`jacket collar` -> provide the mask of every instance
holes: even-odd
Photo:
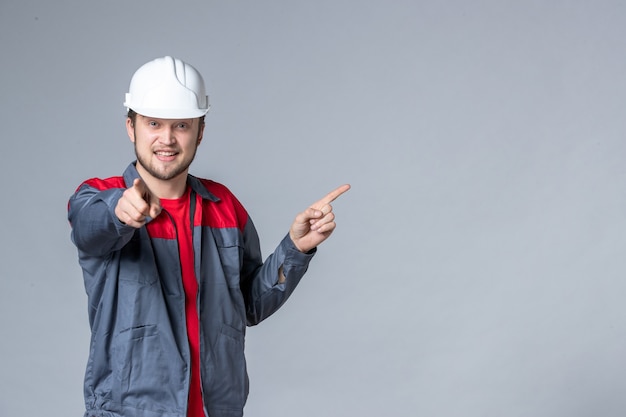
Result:
[[[195,192],[203,198],[215,202],[217,202],[221,200],[216,196],[207,190],[206,188],[198,178],[189,174],[187,177],[187,183],[191,188]],[[135,179],[140,177],[136,168],[136,160],[127,167],[123,175],[126,187],[131,187]]]

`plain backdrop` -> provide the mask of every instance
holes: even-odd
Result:
[[[85,178],[120,175],[135,155],[125,133],[123,99],[133,72],[146,61],[169,54],[193,63],[204,75],[212,106],[192,173],[225,183],[247,207],[260,233],[265,257],[281,241],[295,214],[340,184],[351,183],[353,189],[334,203],[339,228],[320,248],[303,282],[283,309],[248,332],[246,348],[252,387],[245,416],[270,417],[356,416],[517,417],[626,416],[626,284],[625,280],[626,208],[626,2],[617,0],[439,1],[404,0],[94,1],[0,0],[0,132],[2,139],[0,171],[2,231],[0,237],[0,417],[83,415],[82,381],[89,343],[86,297],[66,217],[67,199]]]

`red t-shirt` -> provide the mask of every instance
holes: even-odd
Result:
[[[187,417],[204,417],[200,375],[199,326],[197,303],[198,284],[195,274],[190,215],[190,188],[188,187],[184,195],[178,199],[161,199],[161,207],[170,214],[175,224],[177,234],[181,266],[183,286],[185,294],[186,324],[191,356],[191,377]]]

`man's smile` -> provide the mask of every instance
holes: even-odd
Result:
[[[170,161],[174,159],[178,154],[180,152],[174,151],[170,151],[158,150],[160,151],[155,151],[154,153],[159,160],[164,161]]]

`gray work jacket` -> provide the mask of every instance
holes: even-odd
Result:
[[[190,360],[185,313],[185,299],[174,223],[165,211],[138,230],[124,224],[115,216],[114,209],[125,188],[130,187],[139,175],[132,163],[123,176],[85,181],[70,198],[68,209],[72,240],[77,247],[88,299],[89,320],[92,334],[84,387],[87,417],[185,417],[190,379]],[[272,254],[263,263],[257,232],[245,209],[226,187],[215,182],[190,176],[187,181],[191,189],[190,223],[195,259],[195,273],[198,280],[197,308],[200,325],[201,382],[206,413],[211,417],[241,417],[248,393],[248,378],[244,353],[245,325],[255,325],[274,313],[289,297],[305,272],[314,252],[307,254],[299,252],[287,234]],[[278,285],[278,272],[281,266],[287,279]]]

